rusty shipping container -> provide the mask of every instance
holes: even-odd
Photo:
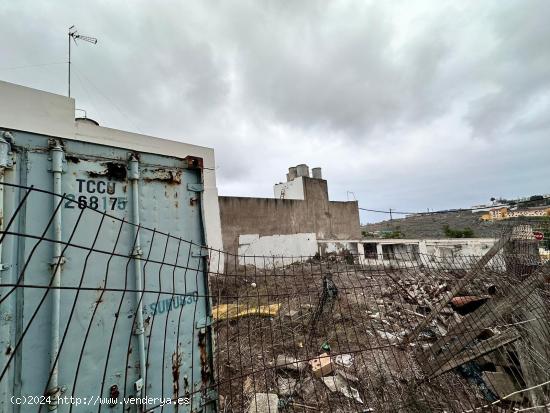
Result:
[[[216,398],[212,388],[212,341],[203,219],[201,208],[202,168],[201,158],[166,156],[125,148],[4,129],[0,133],[0,205],[1,215],[0,312],[0,339],[2,359],[0,385],[0,411],[11,411],[145,411],[212,412],[216,410]]]

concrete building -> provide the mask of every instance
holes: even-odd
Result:
[[[89,120],[75,120],[75,99],[67,97],[0,81],[0,127],[5,130],[17,130],[103,145],[133,149],[154,154],[166,155],[183,158],[187,156],[202,158],[203,162],[203,185],[204,189],[202,197],[206,242],[211,248],[222,249],[222,242],[218,201],[218,193],[216,185],[214,149],[138,134],[100,126]],[[169,228],[164,228],[160,230],[169,230]]]
[[[404,267],[417,266],[420,261],[437,263],[439,267],[446,265],[450,268],[467,268],[472,261],[472,257],[481,257],[497,242],[497,238],[454,238],[452,239],[381,239],[363,240],[358,244],[359,258],[360,263],[366,265],[382,265]]]
[[[357,201],[343,202],[329,200],[327,181],[322,178],[321,168],[313,168],[313,176],[310,176],[308,165],[303,164],[289,168],[286,182],[274,185],[274,198],[219,197],[223,244],[225,251],[240,256],[235,263],[262,266],[291,262],[297,257],[311,257],[318,252],[339,250],[352,242],[357,251],[357,240],[361,239],[358,206]],[[254,256],[277,256],[277,260],[270,262],[254,262]]]

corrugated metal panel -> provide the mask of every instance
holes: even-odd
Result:
[[[123,403],[122,396],[146,396],[152,399],[146,405],[153,408],[163,399],[190,398],[190,404],[165,406],[163,411],[214,411],[214,404],[208,402],[207,387],[212,384],[212,340],[209,327],[200,322],[209,319],[205,257],[200,253],[204,238],[200,200],[201,170],[188,167],[187,160],[13,131],[8,137],[13,165],[4,168],[3,219],[2,264],[7,267],[2,273],[2,332],[3,358],[1,384],[3,411],[17,410],[9,396],[37,396],[48,394],[58,397],[71,396],[96,400],[94,406],[72,407],[78,411],[98,411],[103,398],[119,395],[119,403],[112,407],[103,404],[102,410],[143,409]],[[71,406],[58,402],[57,411],[71,411]],[[29,405],[19,407],[21,411],[37,411]],[[24,187],[35,186],[30,192]]]

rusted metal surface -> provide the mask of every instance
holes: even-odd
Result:
[[[106,168],[100,172],[89,171],[88,173],[89,177],[94,178],[106,178],[111,180],[120,181],[125,181],[127,177],[127,168],[125,164],[113,162],[105,162],[100,164]]]
[[[110,394],[109,392],[110,398],[111,399],[108,406],[113,407],[117,405],[116,401],[120,395],[120,391],[119,390],[118,385],[115,384],[110,387]]]
[[[179,351],[175,351],[172,355],[172,372],[173,394],[173,398],[178,400],[179,396],[179,389],[180,373],[180,369],[182,360],[182,356]]]
[[[147,182],[157,181],[166,183],[172,185],[177,185],[181,184],[182,180],[182,171],[180,170],[165,169],[161,168],[156,169],[152,170],[142,179]]]
[[[207,386],[211,378],[211,374],[209,361],[208,357],[206,337],[206,333],[202,328],[198,334],[199,347],[200,353],[200,369],[202,381],[203,385]]]
[[[460,296],[454,297],[451,301],[451,305],[453,309],[457,311],[461,315],[465,315],[477,309],[487,301],[491,297],[487,296]]]
[[[203,169],[204,166],[202,158],[193,156],[188,156],[183,159],[187,162],[187,168],[190,169]]]

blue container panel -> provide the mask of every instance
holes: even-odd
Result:
[[[62,395],[77,397],[109,397],[118,391],[119,397],[139,394],[134,386],[140,379],[138,339],[134,332],[137,307],[134,260],[131,256],[136,240],[132,219],[133,191],[127,168],[131,151],[73,141],[62,141],[65,158],[61,189],[68,199],[56,198],[50,193],[53,189],[51,143],[46,137],[23,133],[14,133],[15,166],[6,173],[5,181],[46,191],[33,190],[14,221],[15,231],[26,236],[8,235],[4,240],[3,261],[15,262],[7,276],[15,280],[22,274],[21,283],[28,287],[19,287],[5,304],[14,318],[8,327],[15,354],[9,360],[10,381],[6,392],[18,395],[42,395],[48,388],[51,348],[52,290],[47,288],[55,268],[52,215],[58,202],[62,218],[63,263],[61,276],[59,378]],[[205,402],[201,392],[211,379],[211,337],[201,325],[207,319],[209,306],[207,298],[204,258],[200,254],[203,235],[199,193],[188,190],[188,184],[201,184],[200,170],[187,169],[185,160],[138,152],[140,174],[138,195],[139,201],[142,284],[145,290],[141,302],[144,316],[147,374],[143,381],[147,397],[168,398],[191,397],[193,404],[180,406],[178,411],[213,411],[215,405]],[[5,197],[5,217],[11,216],[26,190],[7,187]],[[98,411],[97,407],[81,407],[72,411]],[[70,406],[60,406],[57,411],[70,411]],[[124,406],[118,405],[108,409],[121,411]],[[163,411],[175,411],[174,406],[166,406]]]

